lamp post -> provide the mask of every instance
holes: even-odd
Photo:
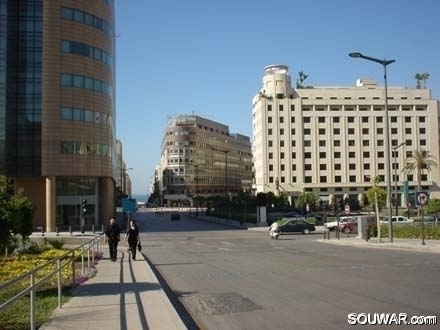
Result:
[[[397,164],[396,160],[397,156],[396,154],[398,149],[403,146],[406,145],[406,142],[402,142],[402,143],[392,147],[393,151],[393,156],[394,176],[395,187],[394,191],[395,209],[395,215],[398,216],[398,201],[397,182]]]
[[[387,83],[387,66],[396,60],[392,60],[380,59],[367,56],[364,55],[359,52],[353,52],[348,55],[353,58],[361,58],[370,61],[378,63],[382,65],[384,70],[384,81],[385,115],[385,156],[387,183],[387,202],[388,210],[389,238],[389,242],[393,243],[392,211],[391,198],[391,172],[390,149],[390,138],[389,119],[388,106]]]
[[[229,211],[229,220],[231,217],[231,208],[229,198],[228,187],[229,189],[228,182],[228,153],[231,151],[229,150],[212,148],[212,150],[223,152],[225,155],[225,183],[226,195],[228,203]]]

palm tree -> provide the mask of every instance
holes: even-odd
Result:
[[[415,172],[417,184],[417,192],[421,192],[422,171],[426,170],[429,174],[433,167],[437,167],[437,163],[433,159],[434,157],[426,150],[417,149],[413,151],[411,156],[407,158],[406,163],[404,166],[403,171],[406,175]],[[420,211],[418,208],[418,214]]]

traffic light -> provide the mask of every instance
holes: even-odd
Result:
[[[81,210],[82,214],[86,214],[87,212],[87,199],[82,199],[81,202]]]

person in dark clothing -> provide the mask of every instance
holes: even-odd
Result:
[[[136,255],[137,247],[139,240],[139,230],[137,225],[135,221],[131,220],[129,226],[129,227],[124,238],[124,242],[128,240],[129,250],[131,253],[132,260],[136,260]]]
[[[105,231],[105,241],[108,242],[111,262],[112,261],[116,261],[117,257],[117,247],[120,240],[120,233],[121,231],[119,226],[113,217],[109,220],[109,224],[107,227]]]

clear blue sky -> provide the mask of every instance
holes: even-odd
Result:
[[[214,1],[200,0],[138,1],[116,0],[116,22],[117,46],[116,59],[117,75],[116,86],[117,136],[123,143],[123,153],[133,184],[133,194],[145,194],[159,160],[162,140],[168,116],[178,114],[197,114],[230,126],[230,132],[252,136],[251,123],[252,98],[261,88],[264,66],[272,64],[287,64],[294,84],[301,69],[309,76],[305,84],[315,86],[354,86],[357,78],[372,78],[383,86],[383,68],[378,64],[348,57],[348,52],[357,51],[369,56],[396,60],[388,69],[388,86],[416,87],[415,73],[429,72],[430,76],[427,85],[435,99],[440,98],[440,27],[438,20],[440,0],[374,0],[366,1],[344,0],[270,1],[252,0],[228,0]]]

